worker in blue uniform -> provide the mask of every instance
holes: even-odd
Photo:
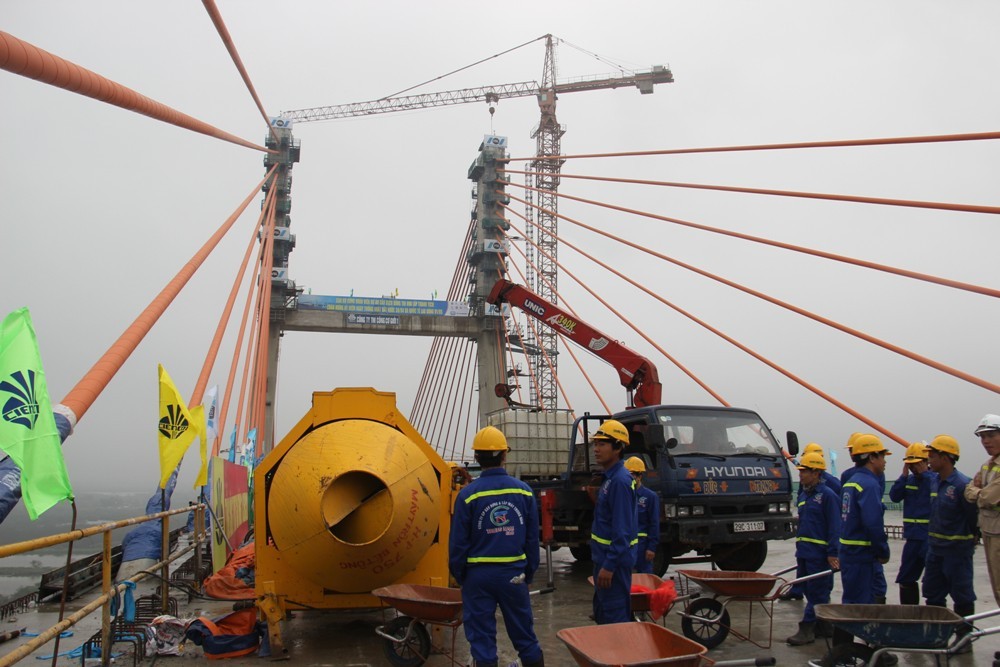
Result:
[[[635,548],[637,544],[637,505],[634,481],[625,468],[622,460],[624,449],[629,443],[629,432],[619,421],[609,419],[602,423],[592,438],[595,461],[603,470],[602,482],[597,491],[590,541],[595,591],[593,604],[594,620],[599,624],[605,624],[631,621],[631,575],[635,560]]]
[[[928,469],[928,446],[920,441],[907,447],[902,473],[890,488],[889,497],[894,502],[903,504],[903,536],[905,541],[896,580],[899,587],[900,604],[920,605],[920,579],[924,570],[928,544],[928,528],[930,512],[930,497],[932,480],[937,476]]]
[[[482,469],[481,475],[461,490],[456,497],[449,541],[449,565],[452,575],[461,586],[463,626],[475,667],[497,667],[496,610],[499,605],[508,635],[524,667],[544,667],[544,658],[534,628],[528,587],[539,565],[539,526],[537,505],[531,489],[523,482],[508,475],[504,468],[508,448],[505,436],[499,429],[488,425],[477,433],[473,441],[474,456]]]
[[[803,460],[807,454],[815,453],[824,459],[824,468],[821,472],[821,479],[826,486],[834,492],[839,501],[842,486],[840,480],[825,469],[825,463],[826,457],[822,446],[814,442],[807,444],[803,450]],[[780,595],[778,599],[784,601],[803,599],[805,592],[805,583],[795,583],[785,592]],[[797,506],[802,507],[804,491],[800,481],[797,499]],[[796,465],[801,466],[801,459]],[[797,576],[803,576],[801,573]]]
[[[945,606],[948,594],[954,602],[954,611],[961,616],[974,615],[976,595],[973,584],[973,554],[978,535],[978,507],[966,500],[964,492],[971,479],[953,467],[960,457],[960,448],[956,439],[948,435],[938,435],[929,445],[928,465],[937,475],[931,484],[930,501],[929,545],[923,582],[924,594],[928,605]],[[967,624],[956,629],[956,635],[962,636],[971,631],[971,626]]]
[[[882,502],[882,485],[879,479],[883,476],[887,456],[891,454],[874,434],[858,434],[852,437],[852,459],[855,463],[854,472],[843,485],[841,501],[841,528],[839,554],[842,588],[842,604],[871,604],[876,602],[876,580],[882,564],[889,561],[890,551],[884,525],[884,510]],[[838,627],[833,630],[833,645],[853,642],[852,634]],[[895,664],[898,660],[893,654],[885,654],[878,665]]]
[[[812,451],[803,455],[798,466],[800,481],[800,489],[798,505],[799,519],[796,542],[797,576],[799,578],[829,570],[836,570],[840,567],[838,558],[841,521],[840,497],[821,479],[826,467],[825,461],[820,453]],[[829,603],[834,581],[831,574],[802,582],[807,603],[797,633],[787,638],[786,643],[797,646],[813,643],[816,637],[817,618],[814,609],[815,605]]]
[[[659,516],[659,498],[657,493],[645,486],[643,480],[646,470],[645,462],[639,456],[632,456],[625,460],[624,465],[634,479],[637,499],[637,531],[636,562],[633,570],[638,573],[653,573],[653,565],[659,544],[660,535]]]
[[[882,564],[876,561],[875,566],[874,591],[874,603],[885,604],[887,596],[887,582]],[[855,440],[865,434],[856,432],[851,435],[847,442],[848,451],[855,463],[853,467],[846,468],[840,478],[842,485],[847,483],[855,473],[866,465],[863,459],[859,461],[853,457],[853,448]],[[886,481],[883,469],[877,476],[880,483],[880,503],[886,492]],[[883,513],[886,508],[883,502]]]

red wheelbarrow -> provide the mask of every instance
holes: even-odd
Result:
[[[461,593],[459,589],[412,584],[396,584],[372,590],[373,594],[385,605],[393,608],[400,614],[387,623],[376,628],[376,634],[383,639],[383,650],[388,661],[397,667],[420,667],[428,658],[431,651],[431,638],[427,626],[437,625],[452,628],[451,651],[445,654],[454,666],[462,664],[454,658],[457,629],[462,623],[462,606]]]

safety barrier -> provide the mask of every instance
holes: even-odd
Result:
[[[165,614],[169,600],[169,564],[194,551],[195,571],[200,571],[205,525],[204,513],[206,504],[197,504],[186,507],[133,518],[16,543],[0,546],[0,558],[79,540],[92,535],[103,534],[102,575],[102,594],[72,614],[9,653],[0,658],[0,667],[6,667],[15,664],[58,636],[63,631],[102,607],[101,646],[111,648],[111,602],[114,597],[125,590],[130,582],[138,582],[160,570],[161,584],[161,597]],[[137,574],[128,581],[113,585],[111,573],[112,530],[140,524],[191,511],[195,512],[195,532],[192,544]],[[162,542],[164,548],[160,555],[168,551],[169,539],[168,521],[162,521]],[[102,665],[110,665],[111,650],[101,650]]]

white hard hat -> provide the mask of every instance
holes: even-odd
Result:
[[[993,414],[986,414],[981,420],[975,431],[975,435],[979,436],[984,432],[996,430],[1000,430],[1000,416]]]

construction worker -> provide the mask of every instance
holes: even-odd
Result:
[[[452,575],[461,586],[463,623],[475,667],[497,667],[496,608],[500,608],[509,637],[524,667],[544,667],[542,650],[535,634],[528,588],[539,565],[539,535],[538,512],[533,492],[525,483],[508,475],[504,468],[508,448],[505,436],[498,428],[487,426],[474,435],[473,446],[475,458],[482,468],[482,475],[460,490],[456,498],[449,542],[449,564]]]
[[[928,605],[945,606],[947,596],[951,596],[956,614],[963,616],[974,614],[976,596],[973,584],[973,554],[977,536],[977,506],[966,499],[964,493],[970,479],[954,467],[960,456],[960,448],[956,439],[948,435],[939,435],[930,442],[928,462],[930,469],[937,474],[931,485],[929,545],[923,582],[924,594]],[[971,631],[971,625],[963,625],[956,629],[956,635],[961,636]]]
[[[798,466],[800,483],[798,505],[799,519],[796,543],[797,577],[803,577],[831,569],[836,570],[840,567],[838,557],[841,520],[840,497],[823,481],[822,474],[827,467],[820,453],[812,451],[803,455]],[[807,603],[797,633],[787,638],[785,642],[796,647],[815,642],[817,621],[814,605],[829,603],[834,581],[831,575],[805,581],[802,584]]]
[[[807,454],[817,453],[824,461],[824,468],[821,472],[821,478],[825,485],[832,490],[839,499],[842,487],[840,480],[825,469],[825,455],[822,446],[815,442],[811,442],[806,445],[803,451],[803,460]],[[805,593],[805,583],[795,583],[787,591],[779,596],[779,601],[802,600]],[[801,508],[803,500],[803,488],[800,481],[797,500],[797,505]],[[801,466],[801,461],[795,465]],[[803,576],[801,573],[797,576]]]
[[[642,484],[643,477],[646,471],[645,463],[640,457],[632,456],[625,460],[624,465],[635,481],[637,504],[637,533],[638,541],[636,549],[636,561],[634,569],[636,573],[652,573],[654,560],[659,543],[659,499],[656,493]]]
[[[908,447],[903,462],[902,473],[890,488],[889,497],[894,502],[903,504],[903,536],[905,540],[897,576],[895,580],[899,587],[900,604],[920,605],[919,582],[924,569],[928,545],[928,530],[930,511],[930,490],[935,473],[928,471],[928,446],[921,442],[915,442]]]
[[[856,439],[866,434],[855,432],[848,438],[847,445],[849,453],[856,465],[845,469],[840,478],[842,486],[848,482],[858,470],[865,467],[866,463],[864,459],[859,460],[854,458],[854,450],[853,446]],[[887,595],[887,582],[882,564],[876,561],[875,565],[874,596],[874,603],[885,604]],[[880,483],[880,503],[885,494],[886,484],[883,465],[883,471],[878,473],[877,477]],[[883,513],[886,506],[882,503]]]
[[[635,547],[637,543],[637,505],[634,481],[625,468],[622,460],[624,449],[629,443],[629,432],[619,421],[609,419],[602,423],[592,438],[595,461],[603,470],[603,480],[597,492],[591,534],[591,550],[595,591],[593,607],[595,622],[603,624],[631,621],[631,574],[635,559]]]
[[[965,494],[966,499],[976,504],[979,512],[978,523],[985,551],[988,570],[995,599],[1000,606],[1000,415],[988,414],[980,422],[975,431],[987,453],[989,458],[966,487]]]

